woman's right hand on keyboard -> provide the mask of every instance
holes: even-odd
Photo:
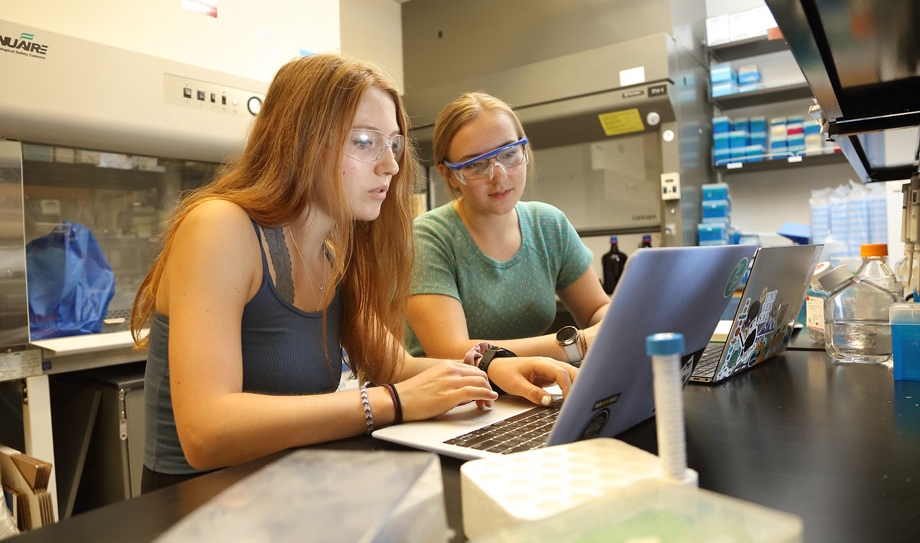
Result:
[[[522,397],[538,405],[550,406],[552,402],[552,397],[543,387],[554,384],[558,385],[565,397],[578,373],[578,369],[567,363],[546,357],[509,357],[494,359],[488,369],[490,378],[496,385],[509,394]]]

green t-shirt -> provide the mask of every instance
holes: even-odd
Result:
[[[461,302],[466,317],[469,337],[485,339],[508,339],[537,336],[545,333],[555,318],[557,310],[556,292],[569,286],[582,276],[591,264],[593,257],[561,210],[543,202],[520,202],[515,205],[522,237],[521,249],[511,258],[500,263],[482,253],[465,227],[451,202],[417,217],[414,223],[415,257],[410,294],[435,294],[451,296]],[[413,331],[407,327],[406,346],[412,355],[420,356],[424,353]]]

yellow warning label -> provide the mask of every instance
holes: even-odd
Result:
[[[606,135],[611,136],[640,131],[644,130],[645,128],[638,110],[634,108],[632,109],[624,110],[606,113],[598,115],[599,120]]]

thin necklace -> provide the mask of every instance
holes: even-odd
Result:
[[[314,279],[307,266],[297,243],[289,227],[286,227],[288,234],[291,238],[292,243],[304,270],[309,278],[311,284],[322,292],[324,291],[327,270],[324,266],[324,275],[322,284],[317,284]],[[315,292],[311,290],[311,294],[313,298],[314,306],[318,308],[320,304],[317,300]]]

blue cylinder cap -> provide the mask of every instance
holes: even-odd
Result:
[[[646,341],[646,351],[649,356],[664,355],[671,355],[675,354],[682,355],[685,348],[684,339],[683,335],[679,333],[658,333],[647,336]]]

